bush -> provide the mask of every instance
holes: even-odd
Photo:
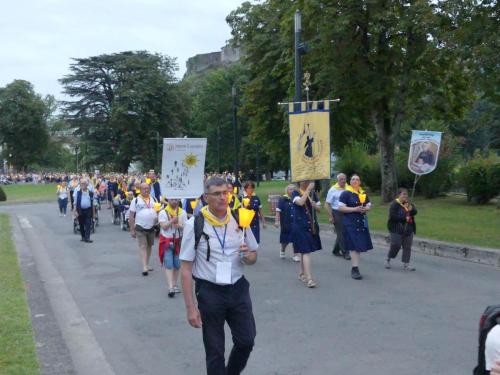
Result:
[[[354,174],[359,174],[360,176],[363,187],[368,187],[371,192],[380,191],[381,183],[380,158],[379,154],[370,155],[366,144],[355,142],[344,147],[339,158],[337,160],[335,164],[335,170],[345,173],[348,177],[348,179]]]
[[[488,203],[491,199],[500,193],[500,163],[490,156],[483,157],[478,153],[476,153],[473,159],[469,160],[463,167],[460,174],[460,179],[465,189],[468,200],[480,204]]]
[[[7,199],[6,195],[2,187],[0,185],[0,201],[6,201]]]

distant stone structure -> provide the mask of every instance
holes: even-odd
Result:
[[[240,48],[235,48],[228,46],[224,46],[220,52],[214,52],[196,55],[188,59],[186,63],[186,70],[185,77],[195,73],[200,73],[210,69],[212,69],[231,64],[238,61],[241,57]]]

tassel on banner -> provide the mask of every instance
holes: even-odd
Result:
[[[312,104],[312,110],[314,111],[318,109],[318,101],[313,101]]]

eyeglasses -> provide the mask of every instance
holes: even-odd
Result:
[[[227,197],[228,196],[230,192],[228,191],[218,191],[220,192],[206,193],[206,195],[208,195],[213,196],[219,198],[225,196]]]

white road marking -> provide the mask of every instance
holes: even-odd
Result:
[[[31,223],[29,221],[26,217],[20,216],[18,216],[18,218],[21,228],[26,229],[31,229],[32,227]]]

